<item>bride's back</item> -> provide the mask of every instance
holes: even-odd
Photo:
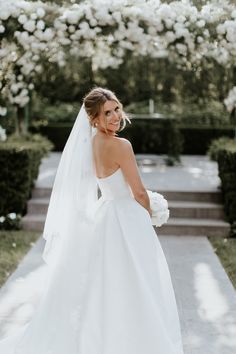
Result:
[[[116,155],[120,138],[118,137],[102,135],[95,134],[92,141],[93,153],[94,160],[96,172],[98,178],[102,178],[107,176],[111,174],[116,170],[119,168],[119,164],[115,161],[115,155]]]

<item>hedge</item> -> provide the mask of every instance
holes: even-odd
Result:
[[[169,156],[169,160],[178,160],[182,150],[183,139],[179,131],[177,121],[170,119],[153,120],[147,119],[136,119],[135,122],[127,123],[125,129],[119,133],[119,136],[127,138],[132,142],[133,148],[135,153],[162,154],[166,154]],[[48,139],[52,141],[55,147],[55,151],[62,151],[72,128],[72,123],[62,123],[60,124],[51,124],[46,126],[36,127],[31,126],[29,131],[38,132],[48,137]]]
[[[194,154],[204,155],[209,147],[212,140],[223,136],[233,137],[234,133],[234,126],[223,127],[191,126],[184,125],[176,121],[176,124],[170,123],[174,121],[167,119],[133,119],[131,125],[127,124],[126,128],[118,134],[120,136],[129,138],[133,145],[135,153],[164,154],[171,154],[175,156],[182,154]],[[30,129],[33,132],[38,132],[48,137],[53,143],[55,147],[55,151],[62,151],[69,135],[73,124],[71,123],[54,123],[46,126],[36,127],[31,126]]]
[[[236,223],[236,139],[230,139],[226,137],[221,138],[213,141],[208,151],[209,156],[218,163],[219,172],[219,176],[221,180],[221,184],[224,202],[224,209],[229,221],[232,225],[232,232],[236,235],[235,231]]]
[[[0,172],[0,188],[1,192],[0,197],[0,215],[6,215],[12,212],[21,214],[25,214],[27,201],[30,198],[35,179],[37,178],[42,157],[48,153],[53,148],[53,144],[44,137],[37,135],[31,136],[29,135],[24,138],[10,137],[4,142],[0,142],[0,163],[1,167]]]

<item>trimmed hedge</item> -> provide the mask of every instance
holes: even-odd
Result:
[[[131,124],[127,123],[125,129],[119,133],[119,136],[127,138],[132,142],[133,148],[135,153],[162,154],[167,154],[169,159],[169,164],[175,161],[179,161],[179,157],[182,152],[182,148],[183,140],[178,128],[178,121],[171,119],[166,119],[156,120],[147,118],[143,119],[139,118],[140,119],[134,119]],[[72,123],[65,123],[63,124],[51,124],[47,126],[35,127],[31,126],[29,131],[35,132],[39,132],[44,135],[53,142],[56,151],[62,151],[72,128]]]
[[[232,233],[236,235],[235,231],[236,223],[236,139],[230,139],[226,137],[222,137],[221,139],[214,140],[209,148],[208,153],[211,159],[217,161],[219,170],[219,176],[221,180],[222,192],[223,192],[224,204],[225,212],[227,216],[229,221],[232,225]]]
[[[183,153],[186,154],[195,155],[199,154],[200,155],[205,155],[210,147],[212,141],[221,137],[224,136],[231,138],[234,136],[234,126],[223,127],[221,126],[217,127],[197,126],[187,126],[180,124],[180,132],[182,133],[184,142],[183,147]]]
[[[0,163],[1,167],[0,172],[0,188],[1,192],[0,197],[0,215],[6,215],[12,212],[21,214],[25,214],[27,201],[30,198],[35,179],[37,178],[42,157],[49,152],[53,148],[53,144],[44,137],[37,135],[29,135],[24,138],[20,138],[13,136],[8,138],[7,141],[0,143]]]
[[[137,119],[133,118],[131,125],[128,123],[125,129],[119,133],[119,136],[126,137],[132,142],[135,153],[166,154],[177,156],[180,154],[195,154],[204,155],[209,147],[212,140],[223,136],[234,137],[234,127],[232,126],[225,127],[187,126],[177,121],[174,125],[170,119],[152,119],[148,118],[142,119]],[[55,151],[62,151],[69,135],[73,124],[71,123],[56,123],[45,126],[37,127],[30,126],[30,130],[33,132],[39,132],[48,137],[48,139],[52,141],[55,147]]]

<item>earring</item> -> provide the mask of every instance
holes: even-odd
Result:
[[[97,121],[95,124],[96,128],[98,125]]]

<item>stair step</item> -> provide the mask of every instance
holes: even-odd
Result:
[[[40,188],[42,187],[37,187],[32,190],[32,198],[50,198],[52,190],[52,188],[48,187]]]
[[[34,214],[30,215],[26,214],[22,219],[21,223],[24,230],[41,231],[43,231],[44,225],[46,219],[46,215],[38,214]]]
[[[223,203],[222,197],[222,193],[219,191],[185,191],[187,190],[181,191],[170,191],[153,189],[153,191],[155,191],[163,195],[167,200],[176,201],[185,201],[202,202]]]
[[[173,200],[169,201],[168,202],[171,217],[178,218],[195,218],[220,219],[225,220],[225,217],[223,205],[216,203],[207,202],[179,201],[171,201]]]
[[[163,195],[167,200],[178,201],[194,201],[205,202],[222,203],[222,195],[221,191],[185,191],[187,190],[181,191],[170,191],[155,189],[151,189]],[[32,194],[32,198],[50,198],[52,188],[47,187],[43,188],[41,188],[37,187],[33,189]]]
[[[34,198],[28,201],[27,206],[27,214],[46,214],[47,212],[48,207],[50,199],[51,198],[47,198],[43,197],[41,198]]]
[[[225,220],[225,216],[223,207],[221,204],[206,202],[179,201],[173,201],[169,200],[168,203],[171,217],[186,218],[186,217],[193,218],[200,218],[221,219]],[[50,198],[41,197],[43,198],[34,198],[28,201],[27,214],[46,214],[48,207]]]
[[[167,223],[160,227],[155,227],[157,234],[170,235],[197,235],[216,236],[227,237],[229,233],[230,229],[230,224],[227,222],[222,220],[208,219],[184,218],[172,218],[170,217]]]
[[[222,220],[206,219],[169,218],[168,222],[161,227],[155,227],[157,234],[170,235],[197,235],[218,236],[227,237],[230,229],[230,224]],[[24,229],[29,230],[43,231],[46,215],[27,215],[22,218],[22,224]]]

